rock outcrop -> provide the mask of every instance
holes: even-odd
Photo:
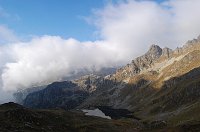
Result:
[[[166,47],[162,49],[162,56],[169,58],[173,56],[172,55],[173,50],[169,48]]]

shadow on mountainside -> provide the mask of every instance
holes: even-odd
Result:
[[[82,132],[107,131],[111,132],[130,131],[138,131],[137,125],[130,121],[112,120],[105,119],[97,117],[95,117],[85,116],[84,113],[77,111],[67,111],[60,109],[55,109],[47,110],[49,109],[43,110],[31,109],[23,107],[23,106],[13,103],[10,103],[12,102],[1,105],[0,106],[0,131],[3,132],[19,131],[34,132]]]

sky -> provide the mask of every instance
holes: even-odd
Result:
[[[179,46],[184,45],[187,41],[197,37],[200,33],[200,1],[198,0],[134,0],[83,0],[53,0],[36,0],[32,1],[22,0],[0,0],[0,103],[7,98],[8,94],[18,90],[40,85],[45,85],[71,75],[85,69],[90,70],[100,70],[101,68],[121,66],[131,62],[131,60],[145,53],[152,44],[156,44],[162,47],[168,47],[174,49]]]
[[[21,0],[17,1],[17,0],[12,1],[8,0],[0,0],[0,6],[2,11],[8,15],[1,17],[0,23],[6,25],[10,28],[15,31],[18,36],[25,37],[24,39],[30,35],[35,35],[40,36],[45,34],[48,35],[57,35],[66,38],[72,37],[77,39],[81,41],[91,40],[95,40],[97,38],[94,34],[95,27],[85,21],[85,17],[88,17],[91,13],[91,11],[102,7],[106,4],[106,0],[83,0],[68,0],[59,0],[59,2],[55,0],[31,0],[33,1]]]
[[[31,0],[33,1],[21,0],[17,1],[17,0],[12,1],[10,0],[0,0],[0,11],[5,13],[4,17],[1,15],[0,23],[5,25],[12,29],[22,39],[28,39],[32,36],[53,35],[60,36],[64,38],[71,38],[69,37],[75,38],[81,41],[94,40],[100,38],[95,34],[96,26],[86,22],[84,18],[90,16],[92,11],[101,8],[107,4],[111,2],[111,0],[83,0],[68,0],[59,0],[59,2],[55,0]],[[114,3],[120,2],[116,0],[112,0],[113,4]],[[157,0],[158,3],[164,0]]]

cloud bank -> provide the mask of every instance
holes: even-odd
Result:
[[[26,88],[32,86],[46,84],[57,80],[61,80],[63,77],[70,76],[70,72],[78,71],[82,69],[89,69],[94,68],[98,70],[103,67],[113,67],[119,62],[118,59],[112,60],[117,56],[117,52],[111,49],[106,42],[101,41],[91,42],[80,42],[74,39],[69,39],[65,40],[59,37],[53,36],[44,36],[42,37],[33,39],[32,41],[25,43],[18,43],[11,46],[10,51],[11,49],[14,62],[10,63],[6,63],[5,67],[2,74],[3,88],[6,90],[12,90],[16,88]]]
[[[118,3],[109,3],[101,9],[96,9],[89,18],[90,22],[95,25],[100,39],[96,41],[81,42],[73,38],[65,39],[58,36],[45,36],[34,38],[28,42],[20,42],[2,46],[0,52],[0,59],[2,59],[0,66],[2,70],[1,76],[2,80],[2,88],[6,91],[13,91],[33,86],[47,84],[54,81],[61,80],[63,77],[68,76],[73,72],[83,69],[100,69],[103,67],[111,67],[121,65],[131,61],[134,58],[144,53],[151,44],[157,44],[163,47],[175,48],[184,44],[188,40],[198,36],[200,33],[200,0],[170,0],[159,4],[153,1],[143,1],[129,0],[127,1],[122,1]]]

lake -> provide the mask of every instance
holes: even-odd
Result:
[[[108,106],[96,106],[95,109],[91,110],[87,110],[87,109],[81,111],[85,112],[85,115],[96,116],[109,119],[117,119],[126,118],[130,118],[138,120],[140,120],[140,118],[139,118],[135,116],[134,116],[133,112],[130,111],[126,109],[113,109],[112,107]]]
[[[91,116],[95,116],[108,119],[112,119],[111,118],[110,116],[106,116],[102,111],[97,108],[93,110],[82,109],[84,110],[82,110],[85,114],[86,115]]]

